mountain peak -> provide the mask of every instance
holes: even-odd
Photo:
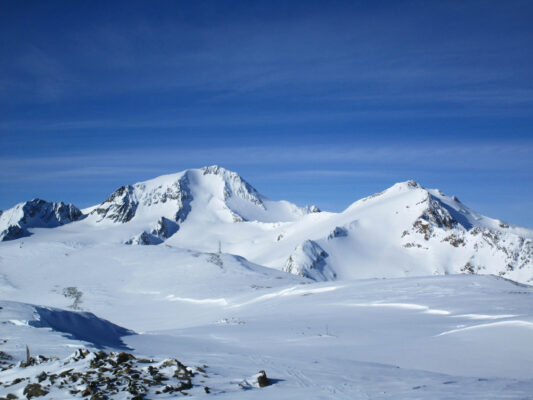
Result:
[[[10,209],[0,213],[0,241],[12,240],[22,237],[29,236],[28,228],[47,227],[54,227],[78,220],[82,218],[83,214],[78,208],[71,204],[66,204],[62,202],[50,202],[37,198],[18,204]]]
[[[238,174],[217,165],[212,165],[196,169],[189,169],[175,174],[165,175],[146,181],[119,187],[102,203],[90,212],[98,222],[126,223],[132,220],[144,220],[150,225],[162,217],[179,224],[183,223],[193,209],[197,218],[213,221],[220,220],[224,222],[239,222],[253,220],[264,222],[276,222],[294,220],[306,214],[319,211],[316,207],[302,208],[287,202],[272,202],[262,195]],[[148,233],[152,234],[147,224]]]
[[[421,189],[425,190],[425,188],[415,180],[409,180],[405,181],[396,183],[388,189],[385,191],[392,191],[401,192],[415,190]]]

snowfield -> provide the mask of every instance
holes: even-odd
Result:
[[[533,277],[533,231],[479,215],[456,199],[411,181],[397,184],[377,195],[356,202],[339,214],[267,199],[235,173],[215,166],[166,176],[119,188],[99,205],[79,211],[75,206],[34,200],[3,212],[0,216],[0,312],[0,397],[37,398],[175,398],[179,396],[256,399],[533,399],[533,288],[527,284]],[[259,388],[258,371],[265,370],[271,385]]]

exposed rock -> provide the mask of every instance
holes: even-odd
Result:
[[[348,231],[346,228],[337,226],[328,236],[328,240],[329,240],[340,237],[347,237],[348,235]]]
[[[165,239],[171,236],[179,230],[179,225],[174,221],[172,221],[162,216],[158,221],[155,228],[150,232],[152,235],[157,237],[161,239]]]
[[[192,199],[189,187],[189,180],[187,174],[185,174],[168,186],[164,186],[160,185],[153,188],[147,188],[146,183],[140,183],[133,185],[121,186],[116,190],[102,203],[90,213],[98,216],[98,222],[105,220],[109,220],[118,223],[125,223],[134,218],[140,206],[148,207],[159,204],[163,204],[171,201],[175,203],[176,207],[176,211],[173,218],[176,222],[180,222],[184,220],[190,211],[190,203]],[[167,237],[177,230],[177,225],[172,226],[160,219],[162,231],[168,230]]]
[[[29,376],[12,381],[12,386],[18,385],[24,381],[31,380],[24,388],[24,394],[28,399],[43,396],[53,391],[56,398],[69,398],[80,396],[95,400],[118,398],[142,399],[146,396],[156,399],[158,394],[167,393],[185,394],[184,390],[196,390],[196,393],[209,393],[205,389],[206,385],[195,385],[194,380],[196,374],[194,370],[175,359],[168,359],[157,362],[153,360],[138,360],[132,354],[125,352],[118,353],[92,352],[88,350],[80,349],[61,363],[45,364],[52,360],[47,359],[41,363],[42,367],[47,370],[36,374],[35,368],[26,372]],[[13,373],[12,368],[20,368],[12,365],[7,373]],[[203,368],[197,368],[203,372],[203,378],[207,377]],[[23,389],[14,387],[14,391]],[[52,368],[59,368],[54,373]],[[0,381],[3,379],[0,371]]]
[[[284,271],[312,279],[316,281],[332,280],[336,279],[336,275],[326,262],[328,255],[317,243],[311,240],[307,240],[297,247],[288,258],[283,269]]]
[[[257,380],[259,387],[263,387],[268,386],[270,385],[270,381],[267,376],[265,371],[263,370],[259,371],[257,379]]]
[[[127,222],[134,217],[138,205],[138,201],[134,192],[134,188],[130,185],[122,186],[116,190],[97,208],[90,213],[100,215],[100,221],[106,219],[116,222]]]
[[[0,241],[14,240],[22,237],[29,236],[28,228],[51,228],[66,224],[83,218],[83,214],[78,208],[71,204],[51,202],[39,199],[34,199],[25,203],[21,203],[10,209],[5,211],[0,214]]]
[[[37,383],[33,383],[35,384],[28,384],[25,388],[23,392],[25,396],[29,399],[36,397],[40,397],[45,395],[49,392],[47,390],[43,389],[41,385]]]
[[[142,233],[131,238],[124,242],[124,244],[131,245],[157,245],[163,242],[164,241],[160,238],[152,234],[145,231],[142,232]]]

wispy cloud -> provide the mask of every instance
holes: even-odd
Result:
[[[347,177],[387,175],[387,169],[410,168],[419,168],[421,172],[428,169],[435,170],[455,170],[467,167],[469,171],[511,171],[516,169],[533,168],[533,161],[530,156],[533,152],[533,142],[523,142],[514,144],[505,143],[489,144],[446,144],[442,143],[426,144],[407,143],[401,144],[395,143],[381,146],[371,145],[291,146],[265,146],[153,148],[137,149],[122,149],[104,152],[100,151],[65,156],[41,157],[4,157],[0,159],[0,181],[4,182],[41,180],[46,179],[50,180],[125,175],[133,179],[136,175],[144,178],[149,174],[171,173],[181,169],[215,163],[225,166],[261,166],[265,168],[273,167],[273,173],[281,169],[286,176],[328,176]],[[305,165],[320,165],[320,168],[301,168]],[[374,167],[374,172],[368,172],[368,167]]]

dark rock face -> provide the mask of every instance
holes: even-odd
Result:
[[[259,387],[265,387],[270,385],[270,382],[264,370],[260,370],[262,371],[259,371],[259,374],[257,378],[258,383]]]
[[[447,230],[457,228],[459,225],[467,230],[471,228],[471,226],[466,219],[463,221],[458,221],[454,215],[457,213],[432,195],[428,194],[427,198],[423,201],[427,203],[427,206],[425,210],[413,224],[413,229],[418,233],[422,234],[425,240],[428,240],[434,236],[434,229],[438,228]]]
[[[157,245],[163,242],[163,240],[156,236],[152,234],[145,231],[142,232],[142,233],[124,242],[124,244],[129,245]]]
[[[179,230],[179,225],[175,222],[165,217],[161,217],[158,221],[154,229],[149,232],[145,231],[138,235],[133,237],[125,242],[123,243],[130,245],[156,245],[160,244]]]
[[[43,226],[50,227],[62,225],[80,219],[82,216],[82,212],[76,207],[71,204],[66,204],[62,202],[57,203],[53,202],[49,202],[39,199],[35,199],[28,202],[24,203],[23,208],[24,215],[21,221],[23,226],[31,227]]]
[[[84,216],[78,208],[71,204],[50,202],[40,199],[33,199],[33,200],[20,204],[0,214],[0,217],[7,222],[0,234],[0,241],[12,240],[31,235],[26,228],[35,228],[39,227],[52,228],[82,219]]]
[[[17,239],[29,235],[29,233],[19,225],[11,225],[1,232],[0,233],[0,237],[2,241],[5,241]]]
[[[127,222],[133,218],[138,206],[138,202],[134,194],[134,188],[130,185],[122,186],[116,190],[96,209],[91,214],[97,214],[101,216],[100,220],[109,219],[115,222]]]
[[[162,216],[158,221],[156,227],[149,233],[160,238],[168,238],[179,230],[179,225],[175,222]]]
[[[143,183],[133,185],[121,186],[114,192],[102,203],[90,213],[99,217],[98,222],[105,220],[110,220],[116,223],[126,223],[135,217],[139,207],[150,207],[154,205],[172,202],[176,203],[176,212],[174,218],[175,222],[183,222],[187,216],[191,209],[190,205],[192,198],[189,186],[189,180],[186,174],[168,186],[160,186],[150,189]],[[167,237],[171,235],[171,231],[176,231],[178,227],[169,223],[170,219],[164,218],[165,221],[160,221],[162,231],[166,231]],[[162,235],[151,233],[157,237]]]

